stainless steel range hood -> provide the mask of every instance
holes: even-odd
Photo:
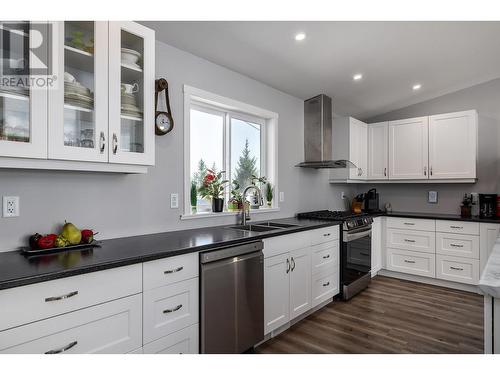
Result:
[[[304,151],[305,161],[296,165],[296,167],[311,168],[317,169],[324,168],[357,168],[350,160],[342,159],[332,160],[332,99],[323,94],[304,101]]]

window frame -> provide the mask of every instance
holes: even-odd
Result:
[[[275,190],[275,195],[271,208],[263,207],[253,211],[258,212],[279,211],[277,195],[278,190],[277,161],[277,138],[278,114],[270,111],[191,87],[184,84],[184,206],[182,218],[206,217],[230,215],[234,215],[238,213],[223,211],[222,213],[204,212],[192,214],[190,202],[191,167],[190,163],[191,151],[190,145],[191,129],[190,113],[192,109],[216,115],[223,115],[223,167],[226,172],[226,177],[232,182],[231,159],[231,122],[233,118],[241,121],[254,123],[260,126],[260,174],[265,175],[272,184]],[[227,210],[227,204],[230,194],[230,188],[226,187],[224,194],[225,202],[224,209]]]

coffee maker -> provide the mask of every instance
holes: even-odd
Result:
[[[496,214],[496,205],[497,195],[495,194],[479,194],[479,209],[480,217],[483,218],[495,218]]]
[[[374,188],[369,190],[365,195],[364,193],[364,211],[367,212],[378,212],[379,210],[379,195]]]

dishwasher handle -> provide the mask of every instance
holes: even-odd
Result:
[[[203,264],[210,263],[218,261],[229,258],[232,258],[246,254],[256,252],[262,250],[264,246],[262,241],[253,242],[240,245],[217,248],[210,251],[206,252],[200,254],[200,263]]]

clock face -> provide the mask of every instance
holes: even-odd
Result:
[[[156,126],[159,131],[164,133],[168,132],[171,128],[171,123],[169,118],[167,114],[163,112],[162,113],[158,113],[156,117]]]

